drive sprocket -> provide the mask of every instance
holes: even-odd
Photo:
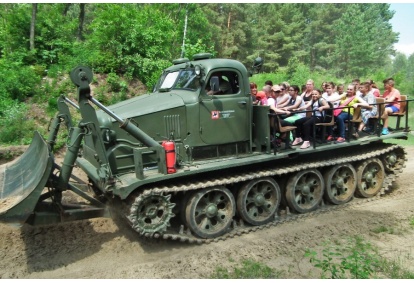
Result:
[[[172,211],[175,204],[170,202],[171,195],[164,195],[161,193],[157,193],[150,191],[141,194],[137,196],[131,205],[129,210],[129,214],[127,217],[131,224],[132,228],[138,232],[141,235],[148,237],[152,237],[156,234],[162,235],[170,225],[170,219],[176,215]]]

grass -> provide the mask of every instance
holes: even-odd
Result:
[[[240,266],[236,267],[232,270],[227,269],[222,267],[217,267],[215,271],[211,276],[212,279],[268,279],[281,278],[282,272],[271,268],[268,266],[256,261],[247,259],[242,261]]]
[[[316,252],[308,249],[305,253],[305,256],[310,258],[310,262],[314,264],[314,267],[320,269],[322,278],[362,279],[377,278],[404,279],[414,279],[414,273],[402,267],[404,262],[399,258],[396,260],[390,260],[385,258],[380,255],[376,247],[367,242],[362,238],[358,236],[350,239],[345,245],[333,245],[329,243],[324,243],[325,247],[323,250],[322,258],[318,257]],[[389,230],[383,227],[379,230]]]
[[[407,270],[402,267],[402,262],[399,260],[390,260],[382,259],[380,263],[380,267],[382,271],[382,272],[387,278],[394,279],[414,279],[414,273]]]
[[[305,253],[305,257],[309,257],[312,264],[317,268],[321,270],[321,278],[342,279],[348,278],[357,279],[370,279],[374,273],[376,268],[379,264],[379,258],[375,249],[371,244],[366,242],[360,237],[356,237],[348,240],[348,242],[344,245],[333,245],[329,242],[324,242],[324,248],[322,252],[322,257],[318,256],[317,252],[307,249]]]
[[[394,230],[391,226],[390,228],[384,226],[381,226],[377,227],[371,230],[372,232],[377,234],[381,233],[385,233],[394,234]]]
[[[414,216],[410,218],[409,223],[410,227],[414,228]]]
[[[335,243],[329,242],[324,242],[321,256],[315,251],[308,248],[303,256],[308,257],[314,268],[320,271],[320,276],[323,280],[327,278],[334,279],[373,279],[377,278],[400,279],[414,279],[414,273],[404,268],[402,259],[390,260],[385,258],[380,255],[377,248],[365,240],[361,237],[357,236],[348,239],[345,243],[336,241]],[[284,274],[282,271],[278,271],[262,263],[252,260],[247,259],[242,261],[240,264],[232,269],[228,269],[221,267],[217,267],[214,273],[210,275],[210,279],[281,279]],[[414,217],[410,219],[410,225],[414,227]],[[233,262],[233,260],[228,261]]]

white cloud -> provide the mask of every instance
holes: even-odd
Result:
[[[398,44],[394,44],[394,49],[395,47],[396,51],[403,53],[408,56],[409,56],[414,53],[414,43],[407,44],[403,44],[397,43]]]

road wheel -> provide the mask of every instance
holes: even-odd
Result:
[[[358,178],[356,194],[361,197],[368,198],[372,197],[379,193],[383,185],[385,174],[384,167],[381,161],[377,158],[372,158],[365,161],[358,166],[357,171],[357,178]]]
[[[348,202],[353,196],[356,188],[357,182],[357,175],[355,170],[353,166],[349,163],[341,164],[332,167],[324,174],[324,178],[326,186],[325,193],[325,198],[329,201],[334,204],[342,204]]]
[[[193,233],[202,238],[214,238],[222,235],[226,233],[232,222],[236,207],[234,198],[231,192],[224,187],[220,186],[218,187],[208,188],[194,193],[187,203],[186,210],[186,222]]]
[[[297,212],[301,213],[305,213],[314,210],[318,206],[322,199],[324,188],[324,182],[323,178],[321,174],[318,170],[314,169],[309,169],[297,173],[292,175],[289,179],[287,183],[286,190],[286,199],[289,207]]]
[[[253,180],[243,185],[238,194],[237,199],[237,210],[242,219],[252,225],[260,225],[272,220],[279,206],[281,197],[280,187],[272,178],[263,178],[261,179]]]

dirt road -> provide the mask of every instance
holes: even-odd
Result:
[[[359,235],[379,247],[380,253],[388,258],[398,260],[413,272],[414,229],[409,223],[414,217],[414,147],[407,147],[408,161],[403,173],[399,176],[391,193],[377,201],[368,202],[363,205],[355,205],[341,210],[303,218],[294,223],[290,222],[221,242],[202,245],[193,245],[174,242],[152,241],[139,238],[126,227],[119,227],[110,219],[99,219],[39,228],[28,227],[16,228],[0,224],[0,278],[188,278],[207,278],[218,266],[230,268],[237,265],[244,259],[253,259],[283,272],[283,278],[316,278],[320,276],[304,256],[306,248],[317,249],[325,240],[342,241],[352,236]],[[380,226],[388,228],[392,232],[374,233]]]

